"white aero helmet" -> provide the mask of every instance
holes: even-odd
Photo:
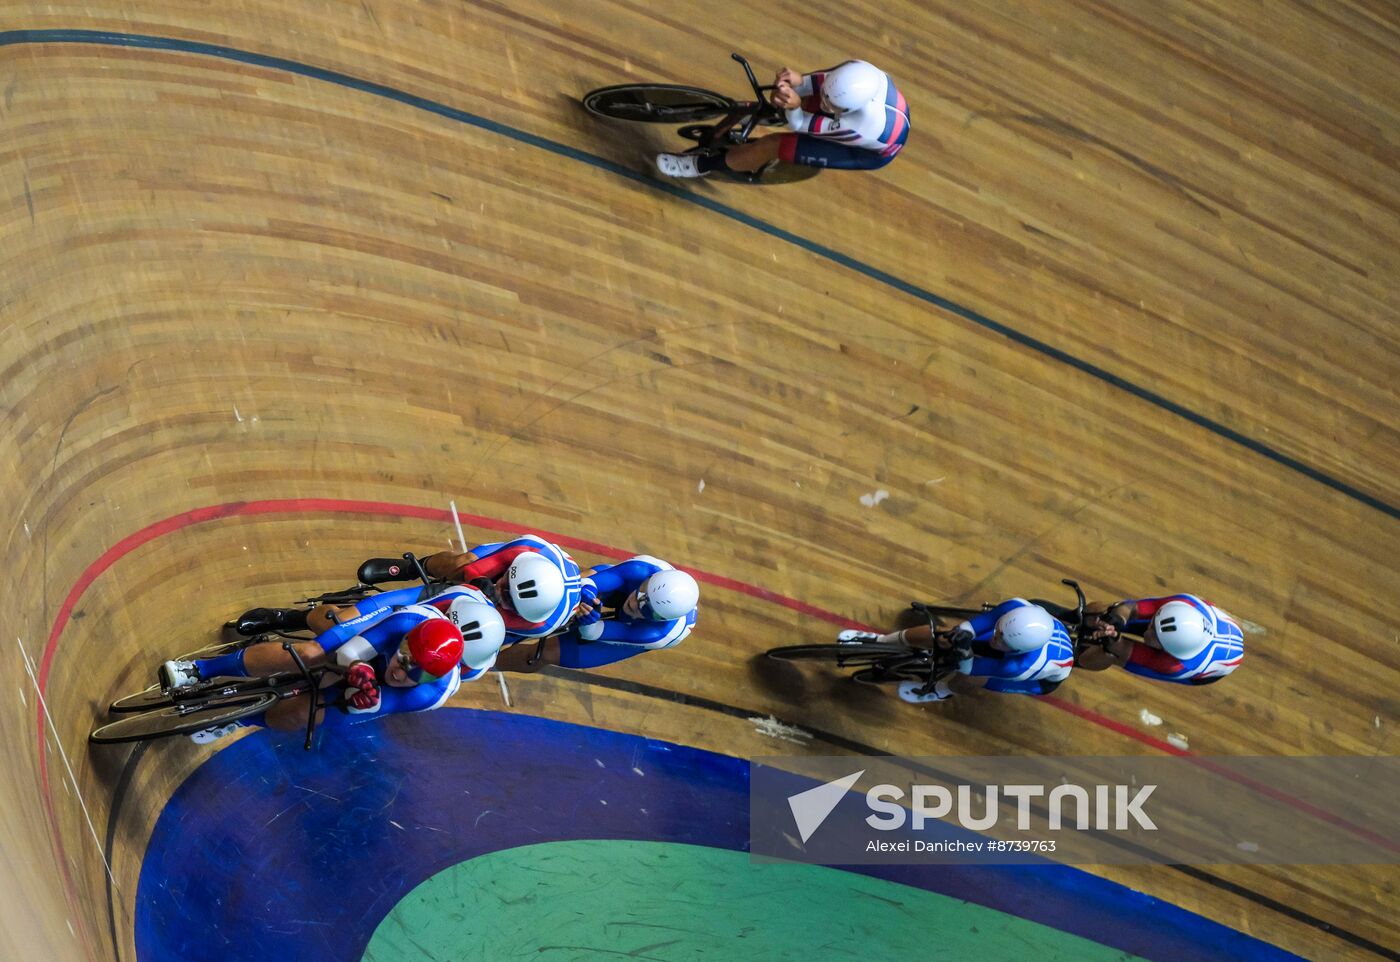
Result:
[[[827,106],[842,113],[860,109],[884,97],[886,90],[886,78],[883,72],[868,62],[853,60],[842,64],[826,74],[822,85],[821,96]]]
[[[1194,606],[1184,601],[1170,601],[1163,605],[1154,616],[1152,623],[1155,635],[1163,650],[1182,661],[1188,660],[1200,654],[1211,640],[1211,631],[1205,615]]]
[[[525,620],[534,623],[543,622],[553,613],[566,594],[563,575],[557,566],[540,553],[527,550],[516,557],[508,571],[508,584],[512,607]]]
[[[664,570],[652,574],[637,588],[637,607],[643,618],[659,621],[670,621],[684,617],[697,606],[699,595],[698,584],[690,574],[677,570]]]
[[[1010,650],[1017,652],[1030,652],[1042,648],[1050,642],[1054,629],[1054,619],[1046,610],[1037,605],[1027,604],[1006,613],[996,622],[996,630],[1002,641]]]
[[[498,653],[505,639],[506,628],[500,614],[491,604],[463,596],[453,600],[446,612],[447,618],[458,627],[463,639],[462,663],[472,669],[486,669],[494,665]]]

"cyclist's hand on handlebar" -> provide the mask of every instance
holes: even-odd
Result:
[[[964,649],[969,648],[975,640],[975,633],[965,628],[958,627],[953,629],[946,634],[947,643],[950,648]]]
[[[376,690],[375,700],[377,701],[377,681],[375,672],[372,666],[366,662],[356,662],[345,672],[344,679],[347,687],[364,691]]]
[[[785,84],[791,87],[794,87],[801,83],[801,75],[790,68],[784,67],[779,70],[775,77],[775,85],[780,85]]]
[[[574,613],[581,619],[601,611],[601,606],[599,602],[596,586],[591,581],[585,580],[581,589],[580,600]]]
[[[791,85],[780,80],[772,93],[772,102],[776,107],[786,110],[793,109],[801,106],[801,99],[793,89]]]

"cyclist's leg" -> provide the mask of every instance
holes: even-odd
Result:
[[[195,660],[194,666],[199,678],[209,678],[219,676],[261,676],[277,672],[298,670],[296,663],[280,642],[262,642],[212,658]],[[319,637],[340,623],[359,616],[355,606],[340,607],[321,605],[308,615],[308,625]],[[294,645],[309,668],[326,662],[326,650],[321,642],[307,641]]]
[[[298,670],[295,662],[280,642],[262,642],[214,658],[196,660],[195,666],[200,678],[204,679],[220,676],[261,677],[272,673]],[[296,643],[295,648],[309,668],[326,663],[326,651],[314,641]]]
[[[257,722],[269,728],[281,731],[297,731],[305,729],[310,705],[310,695],[303,695],[278,701],[264,713],[265,717]],[[329,673],[321,677],[318,696],[317,724],[321,725],[327,716],[327,707],[339,702],[340,690],[326,691],[339,685],[338,677]]]
[[[790,164],[848,170],[872,170],[881,168],[893,160],[894,154],[839,143],[820,137],[796,133],[790,133],[771,138],[779,141],[777,158]]]
[[[365,599],[353,605],[343,606],[321,605],[311,611],[307,618],[308,627],[318,636],[327,632],[337,625],[354,619],[364,613],[376,611],[391,606],[382,602],[375,604],[366,604],[370,599]],[[375,596],[376,600],[383,599],[386,595],[397,594],[396,591]],[[416,596],[416,589],[408,589]],[[360,605],[366,605],[365,610],[361,609]],[[405,600],[404,604],[413,603]]]
[[[283,699],[275,704],[265,712],[264,724],[271,729],[281,731],[299,731],[305,729],[308,715],[310,695],[303,695],[293,698]],[[317,721],[319,726],[325,715],[325,709],[318,709]]]
[[[767,164],[779,158],[783,140],[787,137],[797,135],[778,135],[758,138],[731,148],[723,155],[725,166],[732,172],[752,172],[760,170]]]
[[[411,587],[382,592],[369,595],[355,603],[354,608],[359,614],[364,614],[390,607],[400,607],[420,601],[424,592],[422,585],[416,585]]]
[[[246,675],[260,677],[279,672],[298,671],[296,663],[280,642],[270,642],[250,646],[243,650],[243,664]],[[328,654],[319,643],[314,641],[295,643],[294,647],[308,669],[326,664]]]
[[[922,624],[904,629],[895,629],[887,633],[871,633],[853,630],[843,631],[837,636],[839,641],[848,642],[867,640],[874,643],[889,644],[906,644],[916,647],[931,647],[933,643],[932,629],[926,624]]]

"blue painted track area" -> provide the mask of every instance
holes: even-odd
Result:
[[[446,709],[348,728],[303,753],[299,736],[256,731],[217,753],[178,789],[158,819],[144,862],[137,893],[136,944],[141,962],[199,959],[337,962],[360,959],[377,927],[420,884],[471,858],[521,847],[584,839],[676,843],[743,852],[748,839],[748,762],[739,759],[624,734],[532,717],[463,709]],[[1164,960],[1286,959],[1295,957],[1211,922],[1070,867],[865,867],[863,874],[982,905],[1143,957]],[[460,918],[464,945],[495,920]],[[547,896],[535,911],[550,912]]]

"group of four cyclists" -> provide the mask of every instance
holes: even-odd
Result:
[[[438,708],[466,681],[475,680],[494,666],[506,648],[506,669],[531,670],[546,662],[582,669],[615,662],[646,650],[669,647],[682,641],[695,626],[699,589],[693,577],[661,560],[645,555],[583,571],[562,547],[528,533],[509,541],[479,545],[466,553],[441,552],[423,560],[431,583],[368,595],[351,605],[322,604],[310,609],[254,608],[231,623],[237,634],[252,638],[268,632],[310,631],[316,638],[292,646],[308,670],[334,664],[340,676],[327,675],[318,702],[319,724],[335,726],[394,713]],[[280,642],[263,640],[208,659],[167,661],[158,673],[165,690],[184,688],[209,678],[263,675],[299,669],[293,656]],[[246,724],[288,730],[299,727],[310,709],[307,696],[282,700],[264,712],[190,736],[198,743],[210,742]],[[404,573],[399,562],[370,558],[358,571],[365,585],[396,580]],[[524,658],[528,639],[548,643],[541,659]]]

